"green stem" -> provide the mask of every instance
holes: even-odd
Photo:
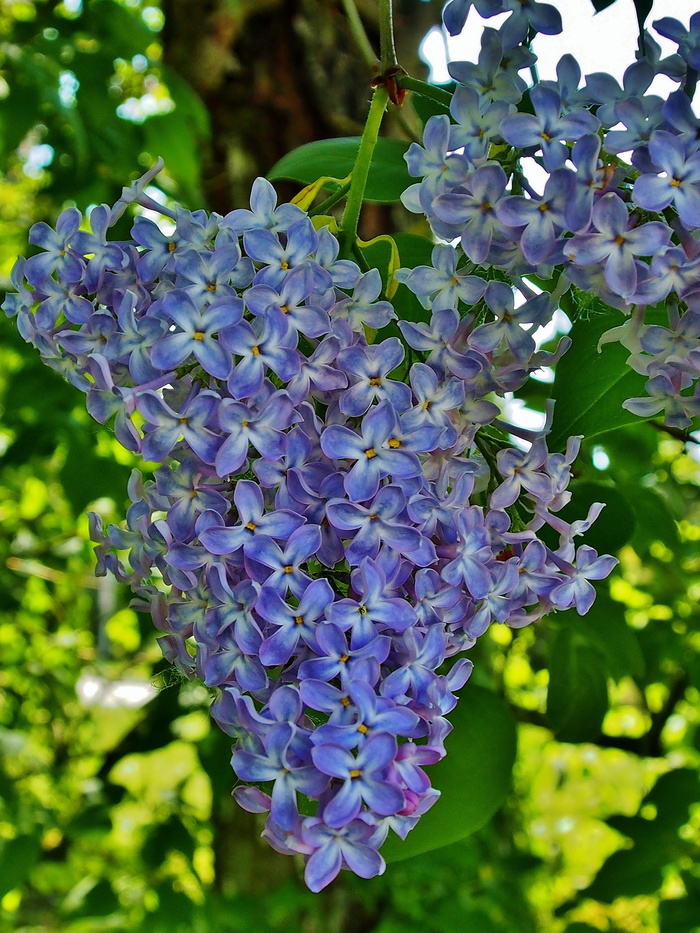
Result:
[[[352,178],[340,230],[341,256],[346,258],[349,253],[356,238],[360,213],[372,158],[383,116],[389,100],[387,89],[380,86],[375,89],[352,173]]]
[[[362,55],[370,69],[374,70],[379,62],[370,42],[356,6],[354,0],[342,0],[344,9],[346,14],[352,35]]]
[[[351,186],[351,181],[348,181],[337,189],[336,191],[314,208],[309,211],[309,216],[315,216],[324,213],[345,197]]]
[[[379,14],[380,42],[381,66],[380,64],[381,73],[384,74],[390,69],[398,67],[398,62],[394,42],[393,17],[392,0],[378,0]]]
[[[446,106],[449,107],[453,96],[448,91],[407,75],[398,75],[396,78],[396,83],[399,87],[411,90]]]

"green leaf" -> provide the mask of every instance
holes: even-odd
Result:
[[[589,531],[585,533],[584,542],[600,553],[614,553],[630,540],[635,529],[636,517],[632,505],[619,489],[612,485],[574,481],[569,485],[573,500],[557,514],[565,521],[570,522],[585,518],[591,505],[596,502],[605,502],[605,507]],[[547,545],[554,548],[558,547],[558,536],[553,529],[542,529],[542,538]]]
[[[644,553],[653,541],[660,541],[672,549],[678,547],[679,541],[678,528],[668,505],[662,496],[657,490],[639,485],[624,487],[628,495],[628,499],[636,516],[636,525],[634,533],[631,539],[632,546],[640,553]]]
[[[658,832],[652,821],[636,820],[634,847],[615,852],[606,862],[584,895],[609,904],[618,897],[634,897],[656,892],[662,883],[663,877],[662,870],[668,859],[667,854],[658,845]]]
[[[645,395],[646,378],[630,369],[626,362],[630,352],[617,343],[606,344],[598,353],[597,347],[600,337],[619,322],[610,313],[575,322],[570,333],[572,346],[557,365],[552,395],[556,402],[552,430],[547,441],[551,450],[563,448],[569,436],[581,434],[590,437],[644,420],[620,407],[626,399]]]
[[[657,808],[656,824],[673,832],[687,821],[689,808],[695,803],[700,801],[700,784],[697,771],[689,768],[680,768],[662,775],[647,795],[644,802],[654,804]]]
[[[700,898],[696,897],[690,898],[685,897],[678,899],[660,901],[659,909],[659,933],[696,933],[700,928],[698,920],[700,916]]]
[[[382,854],[388,861],[397,861],[451,844],[473,833],[485,824],[502,804],[510,789],[511,773],[515,755],[516,736],[515,725],[506,703],[499,697],[487,690],[474,685],[467,685],[454,711],[448,717],[455,727],[446,741],[447,757],[429,769],[431,784],[441,791],[441,797],[403,841],[393,834],[382,848]]]
[[[617,0],[591,0],[593,6],[596,12],[600,12],[612,5]]]
[[[178,851],[191,859],[194,853],[195,842],[192,836],[177,816],[173,815],[166,821],[152,828],[148,838],[141,848],[141,855],[148,867],[157,868],[162,865],[168,852],[172,850]]]
[[[360,137],[342,137],[334,139],[320,140],[303,145],[282,157],[266,176],[271,180],[285,179],[308,185],[322,176],[344,178],[352,172],[360,143]],[[409,175],[403,156],[410,144],[405,141],[382,137],[377,142],[373,155],[365,192],[365,200],[386,203],[398,201],[402,193],[414,180]]]
[[[558,740],[565,742],[595,741],[600,734],[602,723],[608,707],[607,674],[602,654],[591,646],[579,632],[571,626],[566,625],[558,630],[550,652],[549,670],[550,674],[547,699],[547,718]],[[587,620],[581,619],[581,629],[585,626]]]
[[[200,150],[197,143],[200,138],[193,130],[192,122],[178,109],[170,113],[154,116],[144,122],[145,147],[154,158],[162,157],[168,172],[175,180],[188,202],[192,204],[201,203],[202,197],[200,188],[201,180]]]
[[[400,267],[412,269],[419,265],[429,265],[433,248],[435,244],[427,238],[419,235],[406,233],[395,233],[392,237],[398,247]],[[391,300],[399,319],[420,322],[428,322],[432,311],[424,309],[417,297],[404,284],[399,284]],[[385,292],[387,288],[389,263],[391,259],[391,251],[388,243],[379,241],[361,249],[369,265],[378,269],[382,278],[382,284]]]
[[[20,885],[27,877],[38,859],[40,852],[40,838],[38,834],[27,834],[18,836],[13,839],[3,841],[0,845],[0,898],[4,897],[7,892]]]
[[[410,91],[410,100],[420,120],[425,124],[431,116],[445,114],[450,115],[449,107],[416,91]],[[438,88],[447,92],[451,95],[453,94],[456,86],[455,81],[445,84],[434,85]]]
[[[98,455],[91,442],[91,432],[83,425],[71,425],[71,429],[67,442],[67,454],[59,475],[67,498],[73,508],[75,514],[80,514],[89,503],[104,496],[108,496],[121,505],[125,498],[126,487],[131,472],[130,468],[115,461]]]
[[[626,623],[624,605],[614,601],[604,592],[599,592],[593,606],[584,617],[579,616],[573,609],[556,615],[556,626],[562,625],[570,629],[574,638],[585,642],[588,647],[598,653],[604,661],[605,670],[610,678],[618,680],[625,676],[642,677],[646,666],[637,633]]]
[[[663,900],[659,906],[659,927],[660,933],[696,933],[700,928],[700,880],[689,871],[685,871],[680,874],[686,890],[686,896],[672,900]]]
[[[616,897],[632,897],[656,892],[663,881],[665,866],[683,854],[687,845],[678,835],[678,829],[686,822],[690,806],[700,798],[700,785],[696,770],[685,768],[663,774],[641,804],[653,804],[657,809],[657,815],[652,821],[639,817],[616,817],[608,820],[609,826],[629,837],[633,844],[632,848],[616,852],[610,857],[585,893],[585,896],[611,903]]]
[[[110,883],[106,879],[88,878],[81,880],[69,894],[64,903],[63,908],[68,914],[83,917],[105,917],[118,911],[120,907],[119,901]]]

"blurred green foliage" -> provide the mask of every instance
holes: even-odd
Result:
[[[406,933],[584,933],[597,930],[637,933],[691,933],[700,929],[700,728],[700,468],[696,445],[625,416],[584,446],[574,485],[577,518],[593,500],[608,504],[586,541],[598,549],[617,552],[621,562],[588,617],[563,612],[518,633],[496,625],[474,650],[475,673],[462,698],[450,756],[459,769],[448,826],[440,849],[390,862],[386,875],[368,882],[344,876],[319,896],[304,889],[299,865],[260,844],[256,818],[234,809],[228,740],[208,720],[209,690],[183,680],[161,660],[150,621],[130,610],[126,590],[108,578],[95,578],[84,510],[88,505],[111,521],[120,520],[132,458],[86,416],[80,395],[42,365],[3,318],[0,331],[0,931],[26,933],[120,931],[131,933],[266,933],[274,931]],[[5,280],[33,220],[52,220],[64,205],[107,202],[158,153],[166,157],[166,192],[192,207],[200,206],[199,140],[207,134],[207,114],[183,80],[163,67],[162,11],[140,0],[94,0],[88,3],[15,0],[0,10],[0,192],[5,222],[0,234],[0,273]],[[517,721],[517,755],[509,798],[489,823],[461,840],[487,810],[482,750],[507,744]],[[519,395],[531,408],[541,407],[551,387],[532,379]],[[427,244],[413,234],[398,234],[399,253],[421,260]],[[556,377],[554,397],[586,361],[571,356]],[[576,324],[595,337],[596,319]]]

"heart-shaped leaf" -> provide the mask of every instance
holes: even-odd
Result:
[[[403,841],[393,834],[382,847],[382,854],[387,861],[399,861],[456,842],[484,826],[503,802],[510,789],[512,767],[515,759],[516,735],[515,723],[506,704],[502,699],[486,689],[470,684],[449,718],[455,728],[446,741],[447,757],[430,768],[431,784],[441,791],[441,797]]]

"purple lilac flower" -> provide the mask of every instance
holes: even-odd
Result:
[[[175,369],[193,355],[205,371],[219,379],[227,379],[232,367],[231,354],[214,338],[219,332],[240,322],[243,310],[243,302],[235,297],[222,297],[201,309],[197,308],[186,291],[173,290],[164,298],[161,306],[163,314],[179,327],[180,331],[163,335],[154,344],[151,351],[151,361],[158,370]]]
[[[385,340],[378,344],[363,346],[358,345],[340,350],[337,355],[338,367],[346,373],[354,383],[339,396],[339,406],[344,415],[359,416],[366,412],[374,401],[388,400],[399,414],[406,410],[410,403],[410,391],[406,385],[386,377],[403,361],[405,352],[400,340],[394,337]]]
[[[291,829],[298,817],[296,796],[297,792],[318,796],[329,782],[328,778],[313,766],[299,761],[290,751],[293,729],[289,724],[282,723],[269,731],[264,741],[264,754],[256,754],[243,750],[234,750],[231,765],[242,780],[261,782],[274,781],[271,797],[271,815],[273,820],[284,828]]]
[[[503,68],[503,38],[495,29],[485,28],[482,34],[481,47],[477,62],[452,62],[448,64],[448,72],[458,83],[476,91],[482,99],[491,102],[502,101],[508,104],[515,104],[520,100],[526,87],[525,83],[517,74]]]
[[[352,501],[361,502],[372,498],[378,490],[380,479],[390,475],[396,478],[403,479],[419,475],[421,471],[420,463],[415,454],[402,449],[402,445],[396,436],[399,430],[398,416],[390,402],[385,400],[379,403],[362,419],[361,436],[343,425],[331,425],[326,428],[321,438],[321,444],[324,454],[334,459],[356,461],[344,478],[344,487]]]
[[[626,205],[615,193],[609,192],[601,197],[592,209],[592,221],[598,233],[580,234],[567,241],[565,248],[568,256],[580,266],[604,264],[605,281],[613,292],[627,298],[636,292],[638,276],[635,257],[641,255],[651,256],[669,244],[672,231],[666,224],[653,221],[630,229],[630,216]]]
[[[523,228],[520,243],[521,249],[526,260],[534,265],[544,263],[554,252],[558,234],[567,228],[567,213],[574,194],[575,179],[573,173],[565,168],[558,168],[552,172],[546,183],[544,193],[540,199],[515,196],[504,198],[499,204],[496,211],[499,220],[510,226]]]
[[[433,310],[457,307],[459,300],[468,305],[474,305],[482,296],[485,289],[485,282],[478,276],[457,272],[459,256],[456,250],[450,246],[438,245],[433,250],[431,257],[432,266],[418,266],[411,270],[397,270],[396,278],[400,281],[404,281],[413,293],[420,297],[426,307],[432,306]],[[399,276],[398,271],[409,273]]]
[[[551,88],[538,85],[531,90],[531,98],[535,111],[535,115],[520,113],[505,117],[501,124],[501,135],[511,144],[523,149],[532,149],[541,151],[545,168],[551,172],[561,167],[569,155],[565,142],[575,141],[585,134],[597,132],[601,122],[590,113],[584,110],[563,114],[561,98],[558,92]]]
[[[82,216],[76,208],[68,208],[59,215],[55,231],[45,222],[34,224],[29,235],[29,242],[42,248],[43,252],[29,258],[24,264],[24,275],[31,280],[40,281],[55,271],[63,282],[75,283],[81,280],[85,269],[81,254],[78,249],[72,247],[82,221]]]
[[[319,891],[345,866],[366,878],[384,871],[378,849],[391,829],[403,838],[438,797],[424,768],[443,757],[449,713],[473,666],[464,658],[439,675],[444,659],[470,647],[492,621],[521,627],[553,608],[589,605],[591,580],[606,577],[613,565],[572,543],[600,513],[596,503],[583,520],[568,524],[555,513],[566,504],[576,441],[562,454],[549,454],[541,437],[527,455],[505,448],[496,459],[504,481],[484,509],[473,498],[488,489],[488,467],[474,452],[475,435],[499,413],[486,396],[519,387],[533,368],[555,361],[563,350],[535,352],[531,331],[550,317],[549,297],[537,297],[517,272],[529,269],[518,248],[519,228],[499,221],[493,209],[507,197],[508,173],[497,163],[474,164],[452,149],[460,142],[483,161],[512,105],[490,104],[491,89],[473,89],[487,76],[518,99],[525,84],[516,74],[535,58],[513,44],[515,34],[547,11],[528,3],[500,34],[487,29],[479,63],[452,104],[462,128],[437,118],[408,160],[418,175],[428,175],[405,200],[427,214],[438,236],[460,237],[470,258],[509,271],[526,301],[515,309],[512,287],[460,267],[459,248],[438,246],[432,264],[402,276],[432,313],[430,323],[399,321],[401,337],[367,340],[396,316],[376,269],[364,274],[339,255],[339,242],[327,228],[317,232],[299,207],[278,204],[269,182],[255,182],[250,209],[217,214],[162,209],[176,224],[168,237],[144,217],[135,221],[131,242],[108,243],[109,228],[131,202],[158,209],[144,190],[160,164],[124,192],[114,209],[97,208],[92,233],[81,238],[70,213],[54,235],[40,227],[33,237],[49,258],[18,263],[11,277],[17,291],[3,305],[44,358],[86,393],[88,410],[131,449],[164,462],[151,481],[133,474],[125,528],[91,519],[100,570],[131,584],[138,608],[151,611],[164,658],[218,690],[211,715],[236,744],[231,764],[242,782],[233,795],[242,807],[267,816],[263,835],[277,851],[306,857],[308,885]],[[658,259],[661,278],[689,300],[690,312],[669,315],[669,329],[637,324],[633,360],[649,378],[650,398],[629,404],[661,407],[672,420],[686,418],[699,403],[693,388],[697,364],[694,265],[700,250],[679,224],[680,243]],[[554,237],[582,228],[605,187],[625,192],[624,177],[604,169],[591,133],[573,148],[577,190]],[[691,119],[679,104],[666,118],[691,156]],[[556,553],[544,547],[536,532],[546,523],[560,538]],[[524,496],[530,519],[516,526],[506,511]],[[406,344],[419,357],[410,370],[410,387],[400,378]],[[298,814],[298,792],[318,802],[316,817]],[[75,249],[81,272],[74,281],[62,255]],[[576,98],[578,78],[565,66],[568,98]],[[495,0],[477,0],[484,10],[496,12]],[[608,301],[607,285],[591,278]]]
[[[342,786],[325,806],[322,814],[324,822],[331,828],[340,828],[352,822],[360,813],[362,802],[366,802],[372,810],[383,816],[398,813],[404,806],[404,795],[398,787],[387,783],[385,779],[389,767],[397,752],[395,737],[386,733],[378,733],[364,743],[356,755],[340,745],[330,744],[315,746],[312,750],[312,758],[315,766],[321,772],[344,782]]]
[[[304,880],[311,891],[317,893],[333,881],[342,867],[347,867],[361,878],[371,878],[384,873],[385,861],[370,844],[375,827],[360,819],[355,819],[343,826],[335,829],[327,825],[319,818],[305,819],[302,831],[302,840],[313,850],[306,865]]]
[[[665,175],[643,174],[635,182],[632,194],[634,202],[646,210],[660,211],[673,203],[683,223],[692,228],[700,227],[700,150],[688,156],[680,139],[668,132],[658,130],[652,134],[649,143],[649,156]]]
[[[263,534],[256,535],[246,541],[244,547],[246,567],[251,578],[274,590],[283,596],[289,591],[299,599],[312,580],[301,568],[319,549],[321,542],[321,530],[319,525],[307,524],[296,529],[289,537],[283,549],[270,537]]]
[[[654,29],[661,35],[675,42],[679,47],[679,54],[695,71],[700,71],[700,13],[694,13],[690,18],[690,24],[687,30],[680,21],[670,17],[666,17],[653,22]]]
[[[478,168],[470,177],[467,191],[450,192],[436,199],[434,205],[435,213],[439,219],[449,224],[459,225],[462,229],[461,236],[461,243],[465,253],[473,262],[482,263],[487,259],[494,235],[509,232],[497,215],[497,207],[504,196],[508,179],[501,166],[495,163],[488,163]]]

